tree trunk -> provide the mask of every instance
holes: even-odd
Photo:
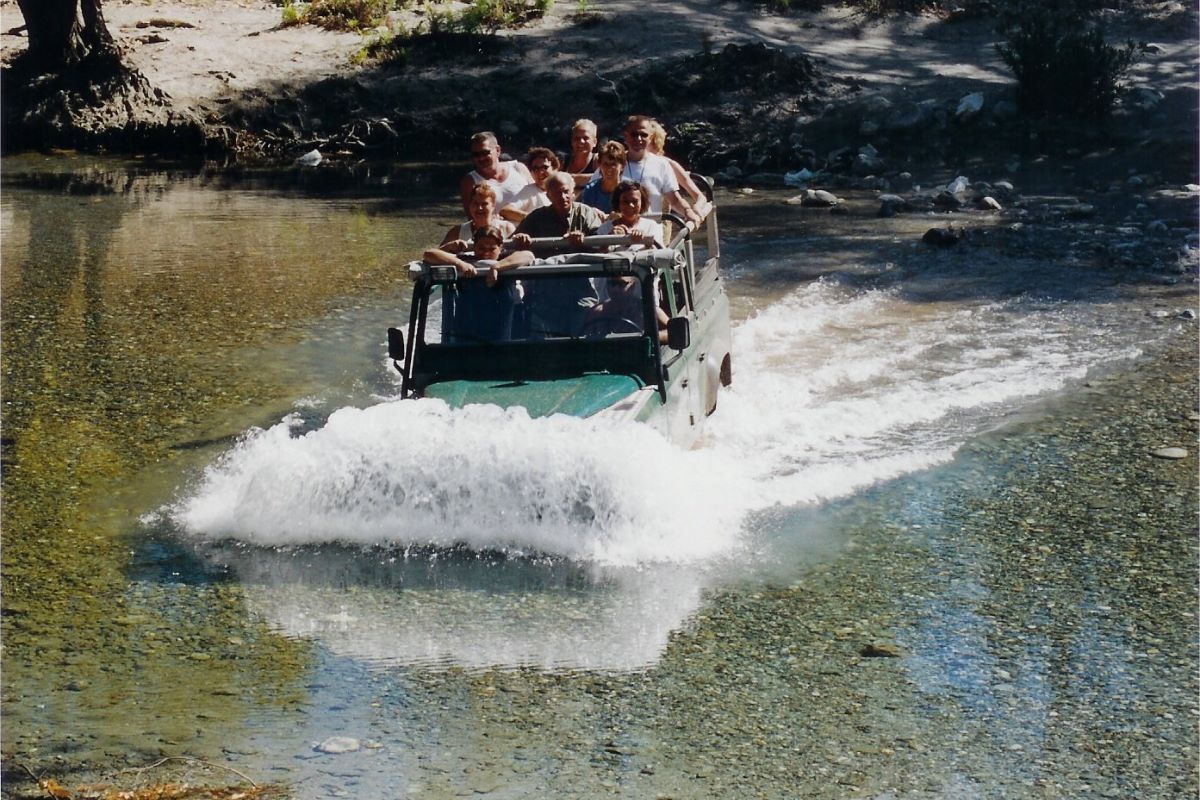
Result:
[[[31,65],[51,71],[56,71],[98,56],[117,57],[117,50],[104,20],[100,0],[18,0],[18,4],[25,19],[29,41],[27,57]]]
[[[6,69],[0,69],[0,147],[13,150],[57,147],[96,150],[147,150],[153,152],[199,152],[205,147],[206,132],[198,116],[189,110],[174,110],[167,95],[151,86],[141,73],[125,64],[103,18],[100,0],[18,0],[26,25],[30,47]]]

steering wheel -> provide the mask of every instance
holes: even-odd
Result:
[[[623,317],[610,317],[600,316],[584,324],[581,334],[585,337],[598,336],[621,333],[642,333],[642,325],[631,319]]]

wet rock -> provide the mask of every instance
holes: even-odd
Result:
[[[868,144],[858,150],[851,167],[851,173],[857,176],[864,176],[871,175],[882,170],[884,166],[884,162],[874,147]]]
[[[940,208],[951,210],[957,210],[963,206],[963,200],[957,195],[949,191],[942,191],[933,197],[933,203]]]
[[[922,241],[927,244],[942,247],[952,246],[958,244],[962,237],[962,233],[951,228],[930,228],[922,237]]]
[[[816,190],[808,189],[800,195],[801,201],[801,205],[807,207],[830,207],[838,205],[841,201],[838,197],[827,191],[823,190]]]
[[[945,191],[957,195],[961,196],[970,188],[971,184],[970,180],[964,176],[959,176],[946,185]]]
[[[1067,207],[1064,211],[1066,218],[1072,220],[1077,220],[1090,219],[1096,215],[1096,208],[1090,204],[1084,203],[1080,203]]]
[[[896,658],[902,656],[902,652],[898,646],[888,643],[867,643],[860,651],[859,655],[866,658]]]
[[[911,210],[909,203],[901,196],[893,194],[884,194],[879,197],[880,207],[878,212],[878,216],[883,217],[891,217],[900,212]]]
[[[991,187],[991,195],[1003,203],[1010,203],[1016,196],[1016,191],[1012,184],[1007,181],[996,181]]]
[[[999,211],[1003,210],[1002,205],[992,196],[988,195],[981,198],[978,203],[979,207],[984,210],[995,211]]]
[[[960,121],[966,121],[978,115],[984,106],[984,95],[980,92],[976,92],[967,95],[960,99],[955,111],[955,118]]]
[[[802,169],[784,174],[784,181],[786,185],[799,187],[803,186],[815,178],[816,174],[806,168],[800,168]]]
[[[339,736],[335,736],[327,739],[314,747],[315,751],[327,754],[341,754],[358,751],[361,747],[359,740],[351,737]]]

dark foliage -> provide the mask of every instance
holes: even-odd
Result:
[[[1082,0],[1077,3],[1054,4],[1014,3],[1000,17],[1000,31],[1007,41],[997,44],[998,53],[1016,77],[1018,104],[1024,112],[1035,115],[1059,115],[1101,118],[1110,114],[1122,88],[1121,81],[1138,59],[1141,49],[1131,41],[1119,47],[1108,44],[1100,25],[1088,19],[1087,8],[1095,4]]]
[[[854,7],[868,17],[880,17],[902,13],[915,14],[928,12],[946,15],[953,13],[962,15],[977,16],[992,9],[992,0],[748,0],[753,4],[765,7],[769,11],[779,13],[811,11],[817,11],[827,7],[846,6]]]
[[[704,52],[654,67],[644,75],[631,76],[620,82],[619,93],[629,106],[660,113],[668,96],[674,105],[700,99],[715,100],[724,94],[752,95],[765,89],[797,95],[811,91],[816,78],[816,70],[810,59],[803,56],[792,56],[762,43],[729,44],[718,52]]]

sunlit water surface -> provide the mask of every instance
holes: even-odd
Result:
[[[1132,361],[1176,328],[1148,310],[1159,299],[1118,277],[999,258],[966,264],[952,254],[920,252],[907,236],[835,252],[801,238],[739,236],[739,220],[781,209],[742,209],[732,197],[724,211],[726,288],[734,304],[734,378],[697,449],[682,450],[642,427],[557,417],[532,421],[523,411],[396,400],[398,382],[385,356],[384,330],[408,318],[404,264],[458,216],[442,194],[419,183],[423,199],[395,187],[410,176],[368,176],[369,194],[313,194],[279,179],[235,182],[148,170],[134,179],[93,164],[62,177],[53,164],[6,162],[2,204],[7,436],[17,469],[6,485],[6,567],[17,582],[63,565],[10,546],[21,525],[68,549],[85,538],[117,542],[85,553],[105,565],[79,585],[128,609],[121,630],[135,652],[108,656],[118,671],[148,670],[142,679],[100,698],[96,674],[75,688],[41,680],[25,638],[47,621],[67,627],[78,606],[33,610],[7,644],[8,686],[5,752],[25,752],[47,714],[67,724],[67,748],[96,725],[101,752],[207,745],[251,729],[250,761],[269,763],[338,731],[386,738],[376,683],[368,701],[347,689],[328,702],[335,726],[314,717],[290,732],[295,704],[318,710],[326,693],[382,673],[409,683],[428,671],[514,669],[626,672],[655,668],[675,635],[695,625],[710,593],[749,582],[788,580],[843,551],[852,534],[817,523],[824,503],[851,501],[898,479],[952,463],[962,448],[1043,399]],[[114,733],[102,709],[135,695],[170,717],[190,702],[168,683],[195,681],[194,666],[243,699],[264,668],[278,687],[255,699],[255,724],[221,701],[203,711],[211,730],[157,735],[149,744]],[[80,722],[45,710],[64,696],[93,706]],[[215,667],[203,656],[213,641],[252,660]],[[48,515],[43,511],[83,485],[91,490],[83,507]],[[54,635],[51,663],[74,664],[68,634]],[[200,620],[206,603],[219,603],[229,631]],[[436,726],[437,713],[413,710],[414,727]],[[45,478],[70,458],[74,472],[61,482]],[[411,752],[388,768],[421,771]],[[52,434],[70,453],[46,452]],[[112,640],[91,643],[104,659]],[[165,658],[184,667],[146,666]]]

